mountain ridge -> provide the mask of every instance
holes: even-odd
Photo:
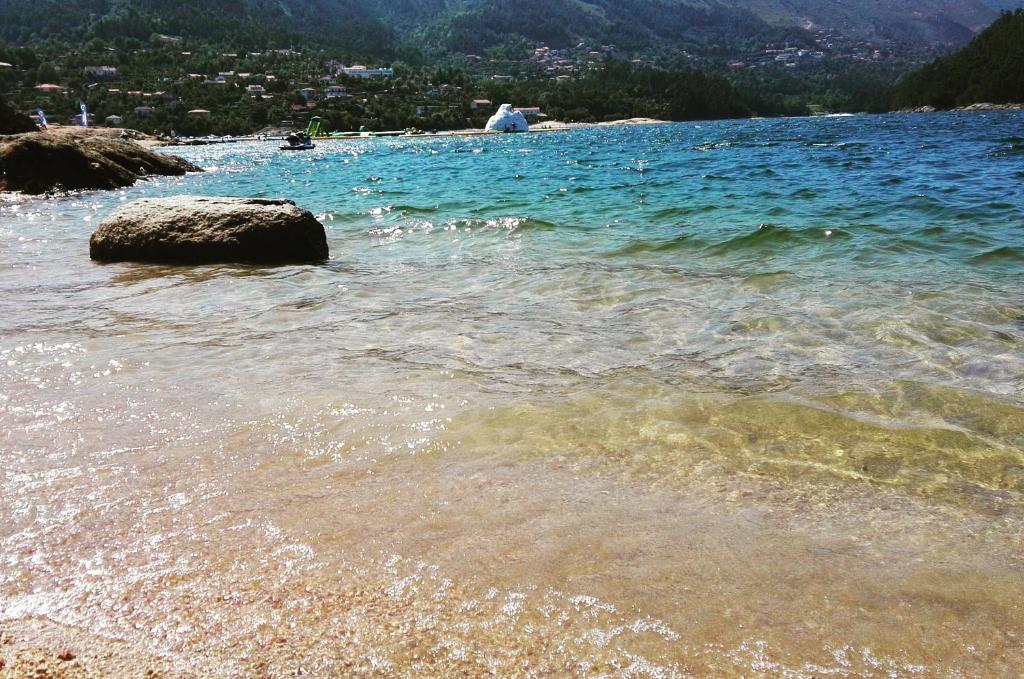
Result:
[[[948,48],[962,45],[997,17],[997,10],[1020,0],[547,0],[520,0],[512,7],[494,0],[396,0],[384,3],[367,0],[241,0],[230,7],[189,0],[32,0],[0,0],[0,38],[16,46],[66,35],[81,39],[127,35],[144,40],[144,32],[176,33],[248,44],[309,44],[344,48],[353,53],[387,57],[408,46],[434,52],[479,51],[485,47],[521,41],[562,47],[580,41],[618,44],[633,51],[702,49],[756,39],[807,37],[813,33],[834,33],[847,38],[901,46]]]
[[[1024,104],[1024,27],[1024,8],[1003,14],[963,49],[939,59],[906,76],[897,86],[893,98],[893,108],[902,108],[928,106],[939,109],[947,109],[981,103],[1002,104]]]

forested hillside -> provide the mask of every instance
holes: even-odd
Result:
[[[244,0],[231,3],[214,3],[197,0],[0,0],[0,39],[15,45],[57,40],[125,37],[143,40],[155,32],[232,43],[241,48],[285,47],[305,44],[346,50],[354,54],[384,57],[415,49],[431,53],[451,51],[474,52],[523,40],[564,48],[581,40],[615,44],[634,51],[728,49],[753,41],[796,39],[817,33],[871,40],[900,49],[962,44],[997,15],[983,0],[519,0],[514,3],[485,0]]]
[[[0,0],[0,94],[22,118],[42,106],[53,122],[70,123],[84,101],[95,120],[152,132],[185,135],[248,133],[269,126],[302,126],[313,116],[320,116],[329,130],[480,127],[499,102],[540,109],[549,117],[569,121],[599,121],[630,117],[684,119],[872,111],[927,105],[943,108],[980,101],[1024,101],[1024,12],[1005,15],[961,52],[938,60],[893,87],[900,77],[944,49],[940,45],[974,36],[975,21],[998,16],[979,0],[643,0],[519,0],[513,7],[490,0],[241,0],[231,4],[201,0]],[[344,65],[385,66],[386,75],[360,78]]]
[[[926,106],[945,109],[977,103],[1024,103],[1024,9],[1011,13],[1005,13],[966,47],[958,52],[939,59],[908,76],[896,89],[893,104],[896,108]]]

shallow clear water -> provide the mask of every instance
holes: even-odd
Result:
[[[125,191],[0,202],[0,482],[0,621],[39,636],[86,628],[92,644],[184,674],[444,674],[668,676],[1014,675],[1024,659],[1024,116],[1012,113],[696,123],[475,138],[324,141],[310,154],[279,154],[272,143],[174,149],[210,170],[205,174],[151,181]],[[96,265],[88,260],[88,236],[120,201],[171,193],[288,197],[317,214],[328,230],[330,264],[297,267]]]

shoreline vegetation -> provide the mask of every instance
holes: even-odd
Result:
[[[1024,9],[1003,14],[961,50],[915,69],[913,64],[820,64],[815,74],[784,68],[753,73],[738,67],[723,70],[708,61],[661,67],[642,59],[630,61],[609,53],[568,77],[528,71],[513,76],[485,75],[475,63],[420,65],[397,62],[385,69],[348,68],[325,52],[306,54],[287,50],[241,53],[216,51],[228,45],[192,45],[158,36],[132,49],[99,41],[62,55],[0,44],[0,102],[0,133],[22,131],[26,116],[41,106],[58,124],[71,121],[83,102],[91,121],[168,137],[241,136],[274,126],[302,129],[313,116],[320,118],[327,133],[388,132],[412,129],[434,132],[480,129],[498,103],[508,102],[531,110],[537,121],[612,124],[637,118],[682,121],[894,111],[957,110],[986,102],[1005,107],[1024,100]],[[107,59],[113,66],[90,66]],[[822,77],[828,85],[808,85]],[[509,61],[493,60],[496,70]],[[352,75],[371,71],[380,76]]]

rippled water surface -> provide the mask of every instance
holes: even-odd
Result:
[[[974,114],[676,124],[492,137],[329,141],[306,154],[278,154],[274,143],[171,149],[209,169],[205,174],[149,182],[121,192],[0,201],[0,629],[12,648],[74,646],[80,666],[95,674],[137,673],[144,666],[175,676],[480,676],[1018,676],[1024,654],[1024,115]],[[177,193],[287,197],[315,212],[326,227],[333,257],[327,265],[294,267],[97,265],[88,260],[88,236],[122,200]]]

